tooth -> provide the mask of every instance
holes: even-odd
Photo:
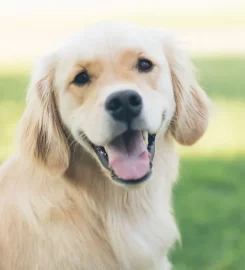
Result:
[[[146,144],[148,144],[148,132],[146,131],[144,131],[142,132],[143,138]]]

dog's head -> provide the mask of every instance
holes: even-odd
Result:
[[[28,155],[51,169],[64,173],[69,166],[70,158],[70,137],[78,143],[97,160],[102,167],[111,172],[111,178],[120,183],[127,184],[134,184],[142,182],[149,177],[154,156],[155,142],[155,136],[159,136],[169,131],[179,143],[189,145],[197,141],[202,135],[206,129],[208,117],[208,101],[206,95],[197,83],[191,62],[179,48],[171,36],[162,32],[151,29],[144,29],[133,25],[107,23],[90,27],[80,33],[73,36],[56,51],[48,56],[44,56],[38,64],[30,85],[27,108],[22,119],[21,145]]]

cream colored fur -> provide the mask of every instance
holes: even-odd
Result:
[[[178,160],[174,147],[174,138],[180,143],[190,145],[199,139],[206,129],[208,118],[208,100],[204,92],[197,84],[191,63],[169,35],[162,32],[125,24],[104,24],[91,27],[72,37],[56,51],[42,58],[33,74],[28,94],[27,106],[21,121],[19,132],[20,138],[18,151],[1,166],[0,173],[0,270],[125,270],[167,270],[172,269],[167,259],[168,252],[179,237],[178,230],[174,220],[171,204],[172,187],[178,175]],[[120,186],[113,183],[107,171],[100,164],[97,158],[84,139],[78,136],[77,129],[81,127],[91,141],[103,144],[117,132],[112,128],[113,124],[104,111],[101,105],[109,93],[129,86],[141,94],[145,105],[141,121],[150,132],[157,132],[156,147],[152,176],[146,183],[134,188]],[[70,84],[76,63],[85,59],[98,61],[91,67],[97,80],[85,89],[78,89]],[[129,69],[124,68],[124,63],[132,60],[131,52],[138,49],[156,61],[157,69],[150,75],[140,75]],[[166,118],[161,122],[163,110]]]

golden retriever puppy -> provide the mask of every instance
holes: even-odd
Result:
[[[197,83],[191,62],[172,37],[160,30],[147,29],[125,23],[104,23],[91,26],[71,37],[55,51],[41,58],[36,67],[30,83],[27,100],[27,106],[21,121],[18,133],[20,137],[18,150],[0,169],[0,270],[166,270],[171,269],[167,256],[169,250],[180,236],[172,214],[171,201],[171,191],[178,173],[178,160],[174,147],[174,140],[185,145],[193,145],[203,134],[208,124],[208,98]]]

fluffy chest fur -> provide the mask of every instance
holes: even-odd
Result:
[[[171,246],[178,236],[175,224],[170,214],[156,209],[152,206],[148,205],[150,213],[140,207],[136,208],[134,211],[118,209],[115,213],[115,209],[102,215],[91,212],[84,215],[77,212],[66,216],[66,220],[59,221],[58,213],[53,214],[51,218],[52,223],[46,225],[42,228],[43,232],[40,236],[40,246],[36,248],[48,252],[54,252],[53,267],[50,267],[52,259],[47,261],[47,267],[44,269],[49,269],[48,267],[60,269],[66,265],[65,269],[120,269],[124,270],[131,269],[154,269],[158,270],[167,253],[167,249]],[[43,267],[43,260],[46,256],[43,254],[41,263]],[[129,204],[124,207],[128,207],[133,206]],[[46,243],[45,248],[42,243]]]

